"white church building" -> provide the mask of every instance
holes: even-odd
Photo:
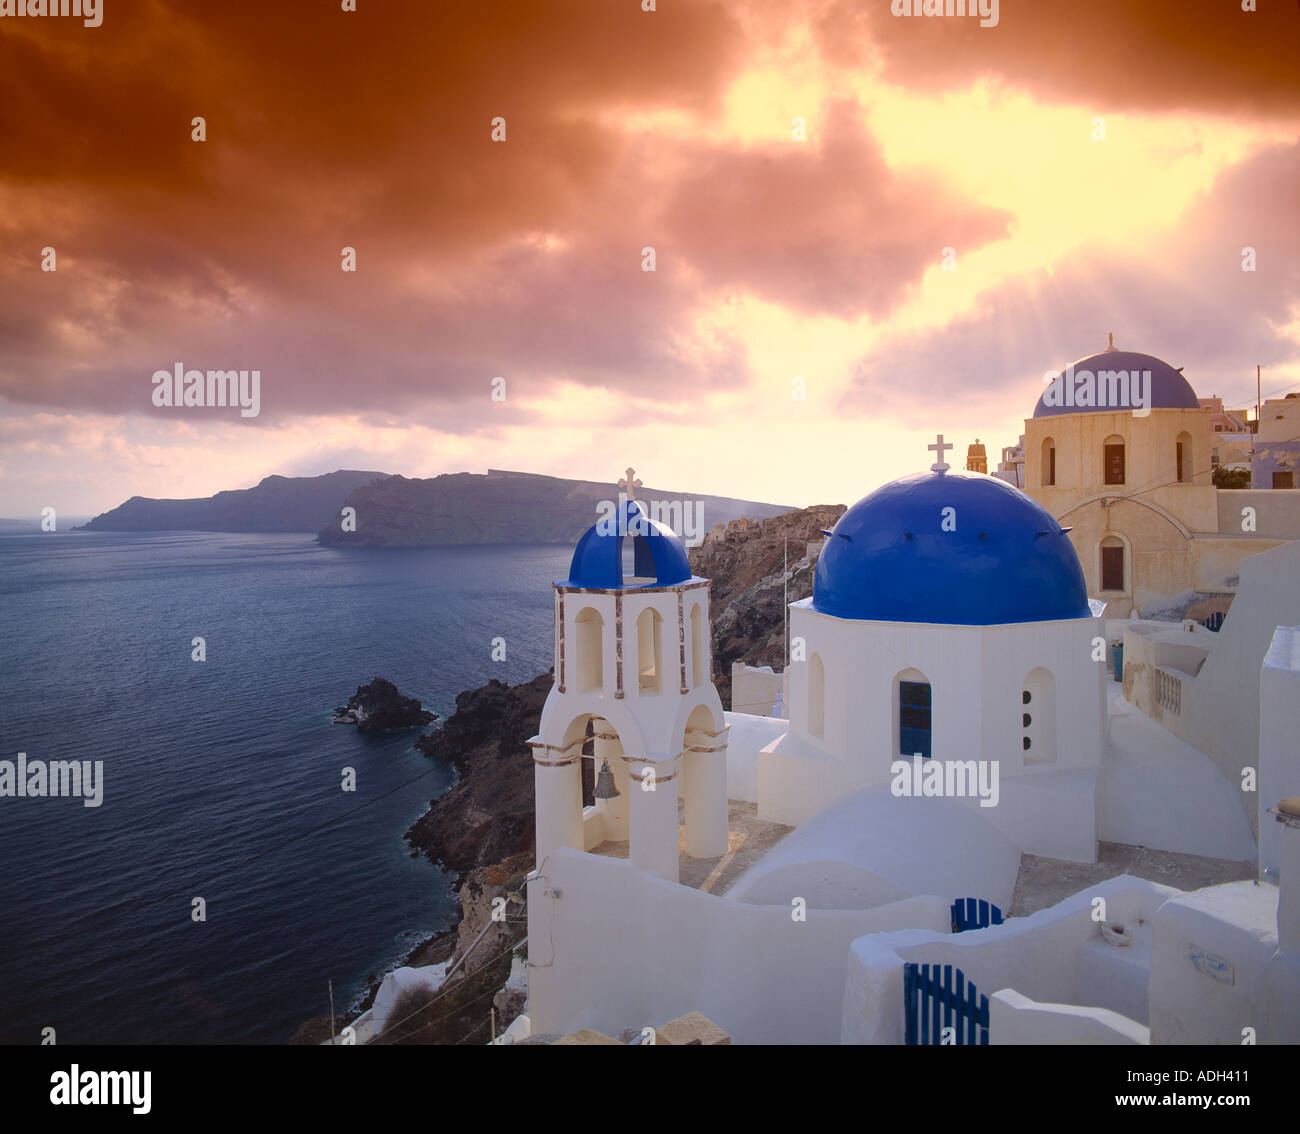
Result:
[[[1300,733],[1300,645],[1282,625],[1266,665],[1257,761],[1273,797],[1259,800],[1259,821],[1286,827],[1277,868],[1263,881],[1186,893],[1123,875],[1025,918],[992,915],[959,933],[954,902],[1010,909],[1023,854],[1095,864],[1099,839],[1241,862],[1256,859],[1256,838],[1239,790],[1209,758],[1130,703],[1110,676],[1110,643],[1126,626],[1101,617],[1067,533],[1040,504],[999,478],[949,469],[941,436],[930,471],[888,483],[850,508],[826,536],[811,598],[791,604],[786,719],[725,712],[710,677],[709,580],[693,576],[682,541],[638,503],[630,469],[616,515],[593,526],[576,545],[568,578],[554,583],[555,679],[534,740],[537,864],[528,884],[528,1007],[506,1038],[593,1029],[612,1036],[700,1011],[739,1043],[926,1043],[904,1019],[931,966],[958,966],[984,997],[971,1012],[973,1042],[1229,1042],[1243,1012],[1269,1043],[1300,1032],[1300,803],[1300,767],[1285,738]],[[1259,555],[1258,600],[1300,623],[1295,543]],[[1208,979],[1217,1007],[1200,1009]],[[1234,642],[1230,611],[1219,648]],[[1096,921],[1097,896],[1112,912]]]

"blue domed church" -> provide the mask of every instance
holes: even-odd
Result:
[[[1024,852],[1082,861],[1096,861],[1095,789],[1105,730],[1104,655],[1079,560],[1067,533],[1045,509],[1016,488],[988,475],[950,470],[939,438],[940,461],[928,472],[889,482],[851,507],[828,534],[817,564],[813,596],[790,607],[789,731],[756,756],[759,814],[795,827],[851,793],[895,780],[900,762],[947,767],[981,761],[999,783],[999,799],[981,807],[972,790],[960,796]]]

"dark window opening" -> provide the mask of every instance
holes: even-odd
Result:
[[[931,756],[931,687],[928,683],[899,681],[899,754],[907,756],[918,754],[927,758]]]

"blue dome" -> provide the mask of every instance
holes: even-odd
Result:
[[[887,484],[852,506],[837,522],[820,554],[815,571],[813,610],[843,618],[900,622],[984,625],[1090,617],[1084,576],[1072,543],[1055,519],[1034,500],[1002,480],[979,473],[951,472],[913,475]],[[955,530],[942,529],[946,508],[954,509]]]
[[[603,518],[586,531],[577,544],[571,563],[569,580],[559,582],[562,586],[605,589],[644,586],[664,586],[688,581],[692,576],[685,548],[681,540],[669,527],[650,518],[637,500],[622,502],[614,517]],[[632,538],[634,548],[634,574],[639,581],[624,580],[622,559],[624,538]]]
[[[1199,401],[1192,387],[1178,370],[1156,357],[1141,353],[1109,349],[1073,363],[1057,376],[1058,384],[1062,375],[1073,373],[1074,379],[1067,394],[1063,384],[1053,394],[1052,401],[1076,403],[1074,389],[1079,383],[1089,381],[1079,373],[1087,371],[1100,391],[1104,385],[1097,377],[1101,371],[1122,371],[1139,374],[1150,371],[1149,383],[1143,378],[1142,400],[1148,402],[1148,408],[1199,409]],[[1038,400],[1033,413],[1034,418],[1084,412],[1111,412],[1132,408],[1138,399],[1136,395],[1126,398],[1121,393],[1118,404],[1095,404],[1105,400],[1100,393],[1087,399],[1085,404],[1059,404],[1049,405],[1044,402],[1055,384],[1049,384]]]

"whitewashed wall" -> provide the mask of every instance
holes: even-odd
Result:
[[[1150,1043],[1149,1028],[1107,1009],[1038,1002],[1009,989],[994,994],[989,1001],[990,1014],[989,1045],[1141,1045]]]
[[[791,605],[791,634],[803,638],[807,658],[817,655],[824,666],[824,727],[821,736],[809,731],[810,662],[792,663],[789,676],[790,732],[767,746],[759,756],[759,813],[762,818],[797,826],[846,795],[873,783],[889,782],[897,751],[896,679],[903,670],[918,670],[932,687],[932,757],[941,760],[998,760],[1001,782],[1024,780],[1026,790],[1004,789],[1002,801],[987,814],[1023,851],[1080,861],[1095,861],[1095,780],[1079,774],[1099,767],[1105,734],[1105,662],[1092,661],[1093,638],[1105,634],[1100,620],[1086,619],[979,627],[841,620],[816,612],[806,600]],[[1054,676],[1050,763],[1026,765],[1021,713],[1043,714],[1047,706],[1021,703],[1027,675],[1040,667]]]
[[[729,1032],[736,1043],[837,1043],[849,942],[865,934],[919,924],[938,932],[949,925],[948,903],[934,899],[912,899],[869,911],[810,910],[804,923],[792,919],[792,907],[764,907],[732,902],[639,872],[631,863],[563,849],[548,856],[540,876],[529,883],[529,1011],[533,1032],[567,1032],[587,1026],[617,1036],[626,1028],[659,1025],[689,1011],[700,1011]]]
[[[1280,870],[1282,828],[1266,811],[1284,798],[1300,796],[1300,627],[1278,626],[1262,666],[1260,678],[1260,736],[1259,809],[1259,861],[1261,876],[1266,868]]]
[[[856,1044],[898,1044],[903,1042],[903,963],[955,964],[985,996],[1009,988],[1040,1002],[1105,1008],[1140,1024],[1147,1021],[1146,989],[1139,981],[1114,979],[1130,958],[1115,957],[1112,963],[1099,963],[1093,943],[1100,940],[1100,924],[1092,919],[1092,898],[1105,898],[1107,919],[1134,925],[1140,917],[1150,925],[1160,907],[1180,891],[1126,875],[1103,882],[1029,917],[1012,919],[1000,926],[945,936],[918,930],[862,938],[852,943],[845,991],[842,1042]],[[1129,950],[1105,946],[1117,955]]]
[[[1257,1043],[1275,1042],[1276,1026],[1271,1014],[1268,969],[1277,949],[1276,925],[1278,888],[1265,884],[1238,882],[1187,893],[1167,902],[1156,916],[1150,989],[1152,1044],[1242,1044],[1244,1028],[1253,1028]],[[1293,999],[1284,1010],[1293,1019],[1300,1015],[1300,1007]]]

